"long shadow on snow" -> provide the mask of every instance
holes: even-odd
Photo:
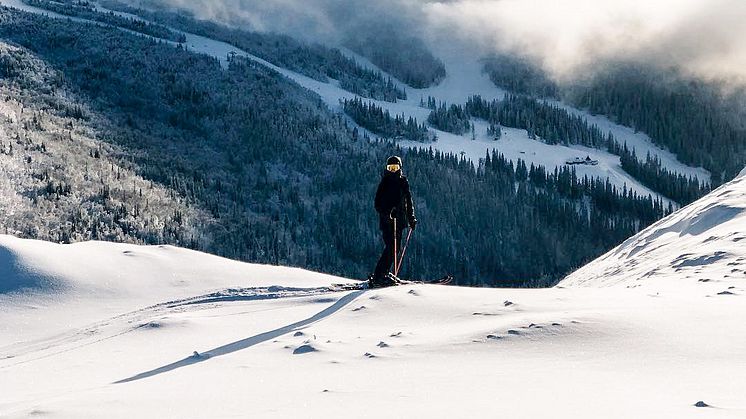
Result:
[[[114,384],[126,383],[143,379],[164,373],[183,367],[205,361],[211,358],[228,354],[245,349],[280,336],[289,333],[323,319],[333,314],[349,304],[365,291],[354,291],[341,298],[332,305],[311,317],[271,331],[266,332],[244,339],[215,348],[202,353],[197,356],[191,356],[170,364],[148,371],[114,382]]]

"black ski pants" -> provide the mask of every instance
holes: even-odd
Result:
[[[401,246],[403,231],[405,227],[405,222],[399,218],[396,223],[396,232],[394,232],[394,220],[382,217],[380,227],[385,247],[379,259],[375,269],[374,276],[376,278],[380,278],[384,276],[389,272],[394,261],[394,244],[396,240],[396,243],[397,258],[401,256]]]

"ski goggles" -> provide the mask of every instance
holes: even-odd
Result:
[[[387,171],[391,172],[395,172],[399,170],[400,170],[401,166],[398,164],[388,164],[386,167]]]

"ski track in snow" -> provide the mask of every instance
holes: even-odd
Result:
[[[588,156],[599,161],[599,166],[575,166],[579,176],[600,177],[608,180],[620,189],[625,188],[633,190],[643,196],[660,197],[666,205],[671,201],[649,189],[633,178],[622,169],[618,157],[602,150],[578,146],[549,145],[529,138],[525,130],[505,128],[501,140],[494,142],[486,133],[487,123],[475,119],[476,139],[472,140],[470,133],[460,136],[433,129],[439,140],[433,143],[420,143],[400,140],[399,145],[412,148],[432,148],[462,156],[476,162],[495,149],[511,160],[523,159],[529,164],[543,165],[549,170],[565,164],[568,159]],[[430,96],[449,103],[464,103],[469,96],[478,94],[487,99],[501,98],[506,92],[494,85],[483,71],[479,58],[455,46],[449,47],[444,43],[435,52],[445,64],[448,75],[439,85],[423,89],[416,89],[409,87],[375,66],[368,60],[346,49],[341,50],[358,61],[361,65],[380,71],[407,91],[408,99],[394,103],[362,98],[388,110],[393,114],[402,114],[413,117],[422,122],[426,121],[430,111],[420,106],[420,100]],[[227,57],[231,52],[246,57],[281,74],[305,88],[319,95],[332,110],[342,113],[340,101],[358,96],[338,87],[336,82],[324,83],[275,65],[227,43],[173,29],[186,36],[186,44],[189,50],[217,58],[223,66],[227,66]],[[618,141],[636,149],[638,156],[645,156],[648,152],[659,157],[665,167],[674,172],[696,176],[702,181],[709,181],[710,174],[702,168],[691,168],[678,161],[673,154],[654,145],[647,135],[613,123],[605,117],[592,115],[557,101],[549,101],[553,104],[585,118],[604,132],[612,132]],[[41,13],[60,18],[69,18],[26,5],[19,0],[2,0],[3,4],[36,13]],[[110,10],[97,5],[98,10],[140,20],[145,20],[134,15]],[[76,22],[86,20],[73,18]],[[177,43],[163,40],[173,45]]]
[[[73,331],[38,340],[26,342],[22,345],[11,345],[7,347],[0,347],[0,352],[7,357],[20,358],[21,353],[24,359],[1,367],[0,369],[56,355],[77,349],[144,328],[157,328],[162,326],[156,319],[161,318],[169,313],[203,310],[213,308],[222,303],[241,301],[249,301],[272,300],[290,298],[305,298],[350,291],[343,286],[357,286],[356,282],[344,284],[307,288],[276,286],[264,287],[230,288],[198,296],[165,302],[116,316],[78,328]],[[55,349],[51,352],[39,357],[26,359],[32,354]],[[361,291],[354,291],[348,295],[356,295]],[[350,297],[344,297],[338,301],[345,301]],[[296,324],[293,329],[302,326]],[[320,316],[316,321],[325,316]],[[124,328],[119,326],[126,324]]]

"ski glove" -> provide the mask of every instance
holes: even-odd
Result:
[[[415,229],[418,222],[418,221],[416,218],[412,217],[409,221],[409,227],[413,230]]]

